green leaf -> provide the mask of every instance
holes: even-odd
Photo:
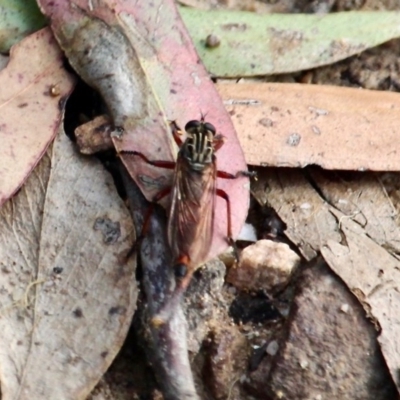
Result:
[[[31,0],[0,0],[0,52],[8,52],[11,46],[21,40],[29,34],[41,28],[45,25],[45,18],[40,12],[36,2]]]
[[[262,15],[249,12],[223,11],[203,11],[181,7],[180,12],[204,64],[211,74],[222,77],[235,77],[287,73],[318,67],[336,62],[400,36],[400,12],[347,12],[322,15],[288,14],[266,14]],[[220,45],[213,48],[206,47],[206,37],[212,33],[220,40]]]

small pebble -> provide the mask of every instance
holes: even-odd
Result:
[[[266,353],[272,356],[275,356],[277,353],[279,349],[279,345],[277,341],[276,340],[272,340],[267,346],[266,351]]]
[[[206,37],[205,44],[207,48],[215,48],[219,46],[220,44],[220,40],[217,35],[212,34],[210,34]]]

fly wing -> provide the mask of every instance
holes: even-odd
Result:
[[[175,173],[175,177],[168,226],[168,238],[173,254],[176,259],[182,256],[188,256],[190,260],[190,267],[195,268],[205,261],[211,245],[213,229],[216,191],[216,165],[215,160],[210,164],[206,165],[202,171],[193,170],[185,159],[178,157]]]

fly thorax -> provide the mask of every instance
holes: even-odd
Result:
[[[183,145],[181,149],[182,155],[189,163],[193,169],[199,171],[203,170],[206,165],[213,162],[213,155],[214,151],[213,146],[213,136],[211,132],[207,131],[202,131],[200,132],[195,132],[188,134],[187,138]]]

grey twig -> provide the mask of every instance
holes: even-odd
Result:
[[[165,400],[188,400],[199,399],[196,392],[192,373],[188,357],[186,321],[181,306],[177,306],[176,311],[166,323],[159,327],[152,326],[149,322],[156,314],[173,290],[175,284],[171,266],[172,261],[166,234],[166,215],[160,207],[156,206],[151,216],[146,234],[140,245],[139,253],[143,272],[143,286],[146,296],[148,317],[146,330],[150,330],[152,340],[151,357]],[[137,232],[138,237],[141,233],[144,216],[149,206],[139,189],[121,165],[121,170],[123,181],[129,200],[132,215]]]

